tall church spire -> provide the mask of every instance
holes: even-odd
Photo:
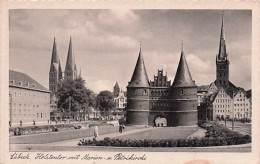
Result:
[[[59,59],[57,51],[56,41],[55,40],[55,36],[54,39],[52,53],[51,64],[55,63],[59,63]]]
[[[220,41],[219,50],[218,54],[216,58],[216,79],[215,83],[217,87],[223,87],[224,89],[228,89],[229,87],[229,61],[227,57],[228,55],[226,51],[225,37],[224,30],[224,13],[222,13],[222,22],[221,26]]]
[[[68,52],[66,64],[65,71],[65,79],[73,79],[77,78],[77,70],[75,62],[75,58],[72,45],[72,40],[70,36],[70,38],[69,47]]]
[[[140,50],[137,62],[135,67],[134,72],[132,76],[131,81],[129,83],[128,87],[150,87],[148,78],[144,62],[143,55],[142,57],[141,42],[140,45]]]
[[[220,60],[225,60],[227,58],[226,47],[225,41],[224,26],[224,11],[222,14],[222,22],[221,27],[220,40],[219,51],[217,59]]]
[[[72,40],[70,36],[70,39],[69,46],[67,58],[66,67],[66,69],[68,65],[69,66],[73,69],[75,68],[74,57],[72,44]]]
[[[181,55],[179,63],[175,77],[174,81],[172,85],[174,87],[181,87],[196,86],[195,82],[193,81],[187,64],[183,50],[183,48],[181,54]],[[182,45],[183,47],[183,44]]]

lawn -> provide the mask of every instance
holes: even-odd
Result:
[[[9,143],[12,144],[42,144],[46,143],[57,142],[61,141],[74,139],[79,138],[89,137],[93,136],[93,128],[89,128],[87,129],[71,130],[67,131],[57,132],[53,132],[37,134],[26,135],[18,136],[14,136],[9,138]],[[118,126],[103,126],[99,127],[99,135],[105,134],[118,132]],[[127,127],[127,131],[129,130],[136,129],[136,127]]]
[[[124,139],[173,139],[184,138],[190,135],[198,129],[199,128],[189,127],[165,127],[161,128],[155,128],[152,130],[126,135],[118,137],[115,138]]]

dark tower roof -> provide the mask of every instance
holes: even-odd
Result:
[[[66,69],[69,65],[72,70],[76,69],[75,60],[73,52],[72,44],[72,40],[70,36],[70,41],[69,46],[67,60],[66,65]]]
[[[150,87],[148,78],[144,62],[141,49],[141,44],[140,46],[140,50],[138,59],[135,67],[134,72],[132,76],[131,81],[129,83],[128,87]]]
[[[59,59],[57,51],[56,40],[55,42],[55,38],[54,36],[53,48],[52,53],[51,64],[55,63],[59,63]]]
[[[184,54],[184,53],[182,50],[180,59],[179,63],[175,77],[174,81],[172,85],[172,87],[191,87],[196,86],[195,82],[193,81],[187,64]]]
[[[62,79],[62,70],[61,65],[59,60],[59,78]]]
[[[120,88],[118,83],[117,81],[114,87],[115,88],[121,89]]]
[[[226,58],[227,57],[226,48],[225,40],[224,27],[224,12],[222,15],[222,23],[221,27],[220,40],[219,51],[218,56],[218,60],[222,60]]]

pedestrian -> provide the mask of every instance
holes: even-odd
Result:
[[[123,126],[121,124],[119,127],[119,132],[122,133],[122,130]]]
[[[94,129],[94,138],[95,140],[98,136],[98,126],[95,126]]]

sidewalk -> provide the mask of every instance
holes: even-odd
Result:
[[[198,130],[193,133],[189,136],[186,138],[188,138],[199,137],[197,138],[205,137],[206,130],[200,127],[198,127]]]
[[[103,140],[105,137],[114,138],[121,136],[137,133],[151,130],[154,128],[152,127],[146,127],[148,128],[135,129],[127,131],[123,131],[123,133],[119,133],[119,132],[112,133],[100,135],[95,139],[97,140]],[[49,143],[48,143],[44,145],[55,146],[78,146],[76,145],[80,142],[79,141],[83,139],[88,140],[93,140],[93,136],[89,137],[79,138],[75,139],[62,141]]]

